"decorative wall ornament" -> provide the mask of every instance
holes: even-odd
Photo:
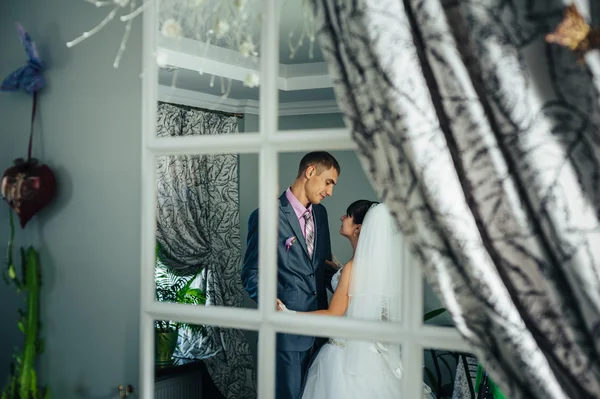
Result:
[[[581,63],[585,54],[594,49],[600,49],[600,26],[593,29],[590,27],[578,10],[575,4],[572,4],[565,8],[563,19],[554,32],[547,34],[545,38],[548,43],[555,43],[568,48],[579,57]]]
[[[17,215],[22,229],[36,213],[47,205],[54,196],[56,184],[54,174],[48,166],[39,164],[31,155],[38,92],[45,86],[46,82],[42,74],[45,67],[31,38],[21,25],[17,23],[17,30],[28,57],[27,64],[17,69],[3,80],[0,86],[0,91],[22,91],[33,96],[32,116],[27,161],[20,158],[14,161],[14,165],[5,171],[1,181],[1,195],[10,207],[10,233],[6,260],[7,266],[3,276],[6,283],[12,283],[17,287],[17,291],[25,293],[26,311],[19,310],[20,315],[18,327],[25,337],[22,351],[16,348],[13,356],[14,361],[10,366],[10,375],[7,383],[0,393],[1,399],[45,399],[49,397],[48,387],[39,386],[36,370],[36,363],[39,356],[43,351],[43,342],[40,338],[40,306],[41,270],[39,253],[34,247],[20,248],[22,272],[18,273],[13,260],[13,251],[15,231],[13,210]]]
[[[27,64],[17,69],[4,79],[0,87],[0,91],[22,91],[33,96],[33,101],[29,142],[27,159],[18,158],[14,161],[14,165],[4,172],[0,185],[2,198],[6,201],[11,209],[15,211],[23,228],[33,216],[47,205],[53,199],[56,189],[56,180],[52,171],[47,165],[39,164],[37,160],[32,157],[32,143],[37,105],[37,96],[39,91],[45,87],[46,81],[42,74],[45,66],[39,55],[35,44],[21,25],[17,23],[17,31],[24,47],[28,58]]]

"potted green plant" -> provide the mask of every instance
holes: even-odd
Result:
[[[13,251],[15,232],[13,213],[11,210],[10,215],[10,235],[8,244],[7,269],[4,275],[5,282],[15,284],[18,292],[24,291],[26,302],[26,310],[18,309],[21,316],[17,326],[25,336],[24,346],[21,352],[17,348],[13,356],[14,360],[10,367],[10,374],[9,381],[0,394],[0,399],[21,399],[25,398],[38,399],[46,399],[50,396],[48,388],[39,385],[37,379],[36,364],[39,356],[43,351],[43,342],[39,335],[41,326],[39,297],[41,288],[41,268],[38,251],[32,245],[27,249],[20,247],[21,259],[21,276],[17,271],[13,259]]]
[[[206,301],[205,293],[200,289],[191,287],[191,285],[202,270],[191,276],[180,276],[176,274],[161,262],[161,251],[160,246],[157,242],[156,249],[155,280],[156,286],[156,300],[164,302],[170,302],[195,305],[204,305]],[[162,366],[171,364],[173,360],[173,355],[176,348],[180,329],[185,327],[197,334],[201,334],[205,331],[203,326],[193,325],[187,323],[164,320],[157,320],[155,323],[155,361],[157,365]]]

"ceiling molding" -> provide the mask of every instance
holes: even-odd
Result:
[[[166,62],[169,67],[182,68],[240,81],[244,81],[245,77],[251,72],[260,73],[260,58],[256,58],[257,62],[250,58],[244,57],[240,52],[186,38],[169,38],[159,35],[157,51],[166,57]],[[279,64],[279,76],[277,82],[278,90],[289,91],[328,88],[332,88],[332,80],[328,72],[327,64],[323,62],[316,63],[286,64]]]
[[[162,85],[158,85],[158,100],[164,102],[172,103],[223,112],[259,115],[259,101],[253,100],[241,100],[228,98],[187,90]],[[317,101],[287,102],[279,104],[279,116],[303,115],[324,114],[341,113],[335,100],[321,100]]]

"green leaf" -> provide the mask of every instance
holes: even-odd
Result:
[[[15,354],[14,353],[13,357],[19,366],[20,365],[22,364],[22,359],[21,355]]]
[[[36,373],[34,369],[31,369],[30,372],[30,390],[34,399],[35,398],[37,397],[37,378]]]
[[[423,320],[424,322],[429,320],[433,318],[438,316],[443,313],[447,311],[446,310],[445,308],[439,308],[426,313],[423,318]]]
[[[7,249],[8,276],[13,280],[15,279],[16,275],[14,271],[13,253],[14,241],[15,231],[14,218],[12,210],[9,210],[9,216],[10,234]],[[10,275],[14,274],[14,277]],[[12,273],[11,272],[12,269]]]
[[[8,274],[9,278],[13,280],[16,279],[16,272],[13,264],[10,264],[8,270]]]
[[[160,261],[161,259],[161,254],[160,256],[161,248],[160,244],[157,240],[155,248],[155,257],[156,261]]]
[[[205,293],[201,290],[197,288],[188,288],[182,296],[180,302],[188,304],[201,305],[205,304],[206,300]]]

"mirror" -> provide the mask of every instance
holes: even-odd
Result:
[[[207,0],[199,1],[161,0],[158,8],[157,51],[156,58],[159,68],[158,79],[158,96],[160,101],[165,103],[190,106],[205,110],[223,112],[244,117],[244,132],[257,132],[259,128],[260,94],[260,66],[261,2],[257,0]],[[315,26],[309,2],[302,0],[280,1],[279,62],[277,83],[279,98],[280,129],[309,129],[334,127],[343,127],[333,91],[331,79],[315,36]],[[304,125],[297,125],[285,120],[285,117],[308,116]]]
[[[158,85],[158,100],[164,103],[187,106],[202,110],[241,117],[251,114],[253,132],[258,130],[260,62],[259,54],[261,1],[223,0],[161,0],[158,4],[157,54],[156,58],[159,69],[157,81]]]
[[[283,1],[280,15],[279,48],[279,82],[278,86],[279,106],[279,130],[300,130],[334,128],[343,128],[344,124],[336,101],[328,68],[316,38],[316,30],[314,18],[308,1],[300,0]],[[297,119],[301,119],[302,123],[298,123]]]
[[[204,306],[224,306],[256,309],[251,286],[244,277],[244,265],[251,246],[258,247],[257,236],[253,239],[251,215],[257,207],[260,187],[258,153],[200,155],[188,154],[161,156],[157,158],[157,237],[155,275],[157,300]],[[158,3],[157,52],[158,73],[157,134],[161,139],[201,135],[242,135],[259,131],[260,17],[260,0],[210,0],[198,1],[162,0]],[[306,0],[281,1],[279,65],[278,127],[284,136],[289,131],[344,128],[345,124],[336,102],[326,64],[316,41]],[[237,362],[236,356],[253,359],[243,373],[228,373],[228,384],[222,384],[224,376],[210,367],[194,369],[203,374],[202,381],[222,392],[230,386],[245,387],[238,398],[255,398],[257,331],[229,332],[225,346],[218,343],[222,329],[157,322],[157,326],[172,334],[173,327],[178,325],[173,355],[155,363],[157,385],[173,370],[183,370],[205,362],[213,356],[224,374],[229,361]],[[328,225],[331,247],[326,256],[332,253],[342,266],[353,257],[352,231],[343,230],[349,206],[358,199],[377,200],[355,151],[330,151],[343,171],[336,179],[332,194],[321,202],[327,210],[326,225],[315,224],[317,241]],[[279,153],[278,161],[278,195],[286,196],[285,192],[298,177],[301,161],[307,151]],[[297,233],[278,239],[280,263],[297,251],[305,251]],[[334,285],[327,281],[319,281],[324,307],[332,298]],[[291,294],[280,298],[293,311],[298,295]],[[329,279],[340,278],[341,272],[332,267],[327,274]],[[205,350],[216,345],[224,350],[218,356]],[[425,289],[427,311],[430,293]],[[220,397],[215,393],[205,393],[205,397]],[[297,241],[288,245],[287,240],[295,236]],[[402,273],[403,254],[397,272]],[[405,250],[399,237],[400,255]],[[178,379],[181,390],[187,382]],[[315,273],[307,269],[304,277]],[[314,251],[322,251],[317,242]],[[218,358],[227,355],[227,362]],[[278,291],[287,291],[282,285]]]

